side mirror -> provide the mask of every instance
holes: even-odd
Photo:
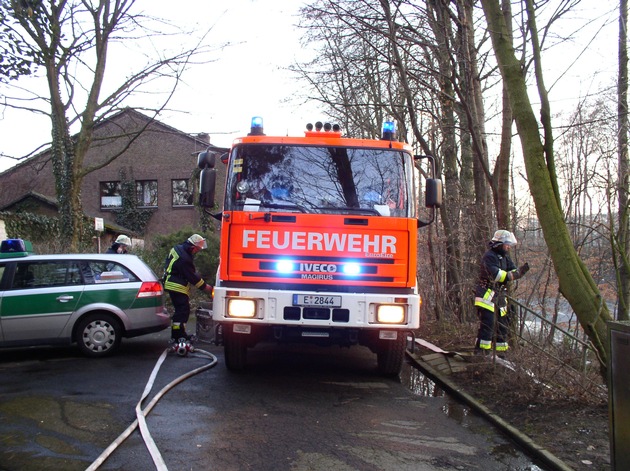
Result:
[[[199,199],[199,205],[204,208],[210,208],[214,207],[214,203],[216,187],[216,169],[212,168],[205,168],[200,172]]]
[[[438,179],[432,178],[426,180],[425,202],[425,206],[435,208],[442,206],[442,181]]]
[[[437,178],[430,178],[426,177],[425,200],[425,206],[432,209],[431,219],[428,221],[423,221],[418,219],[417,227],[424,227],[432,223],[435,219],[436,209],[442,205],[442,197],[443,193],[441,180]],[[422,159],[428,159],[430,163],[432,176],[435,177],[437,173],[436,166],[436,162],[434,156],[430,155],[414,155],[414,161],[418,162]]]
[[[201,170],[200,175],[199,194],[199,205],[204,208],[210,208],[214,207],[214,203],[216,187],[216,171],[215,167],[216,157],[216,153],[209,148],[206,151],[199,153],[197,165]]]
[[[198,154],[198,168],[202,169],[209,168],[213,169],[215,166],[216,156],[215,152],[207,150]]]

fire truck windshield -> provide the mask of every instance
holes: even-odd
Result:
[[[341,147],[326,147],[270,144],[242,144],[234,148],[229,162],[225,210],[266,211],[282,211],[316,213],[360,214],[399,217],[415,217],[413,162],[411,154],[394,149],[384,149]]]

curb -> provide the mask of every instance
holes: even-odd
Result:
[[[424,374],[437,383],[447,392],[465,403],[491,423],[509,436],[531,456],[547,466],[550,471],[573,471],[575,470],[549,451],[536,443],[529,437],[511,425],[478,401],[464,391],[460,390],[458,386],[442,375],[416,355],[407,350],[407,355]]]

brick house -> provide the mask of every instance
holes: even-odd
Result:
[[[81,192],[83,211],[88,217],[103,218],[106,230],[113,236],[126,230],[116,223],[115,212],[121,205],[121,181],[135,181],[138,207],[154,210],[142,237],[146,240],[157,234],[167,234],[183,227],[199,228],[200,214],[195,202],[198,197],[198,183],[195,172],[198,153],[209,148],[220,154],[228,150],[210,145],[208,134],[190,135],[150,118],[135,110],[125,109],[95,127],[94,140],[82,167],[104,166],[86,175],[83,180]],[[57,213],[55,183],[49,149],[28,159],[0,174],[0,211],[26,211],[49,216]],[[217,159],[217,199],[222,198],[225,176],[225,166]],[[107,159],[119,154],[112,162],[104,165]]]

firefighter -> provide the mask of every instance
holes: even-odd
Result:
[[[128,250],[131,245],[131,240],[127,235],[120,234],[111,246],[111,247],[107,249],[106,254],[124,254],[128,253]]]
[[[475,290],[475,304],[480,323],[475,346],[475,354],[486,354],[492,350],[495,325],[495,311],[498,315],[497,332],[495,347],[497,354],[503,356],[508,349],[509,318],[505,291],[508,283],[518,279],[525,275],[529,269],[529,264],[525,263],[518,270],[508,254],[511,247],[517,244],[516,237],[508,230],[497,230],[489,244],[489,248],[484,255],[481,261],[479,278]]]
[[[190,340],[190,336],[186,332],[186,324],[190,315],[190,305],[189,294],[192,286],[207,292],[211,293],[212,289],[196,271],[193,261],[194,256],[201,250],[207,248],[206,240],[198,234],[193,234],[186,241],[173,247],[170,251],[165,263],[164,289],[169,293],[174,309],[171,327],[171,338],[175,341],[181,339]]]

